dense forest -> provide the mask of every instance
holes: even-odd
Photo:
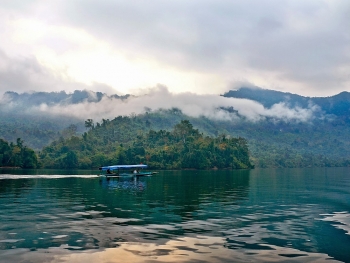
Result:
[[[326,134],[322,130],[327,124],[323,123],[316,127],[295,124],[277,123],[273,122],[261,124],[262,130],[256,129],[256,125],[245,123],[228,126],[226,122],[219,122],[214,125],[205,118],[193,119],[195,123],[202,127],[207,123],[207,129],[212,133],[200,133],[198,129],[192,134],[199,134],[199,137],[192,135],[186,143],[193,142],[192,148],[181,148],[187,144],[179,144],[174,133],[174,129],[153,128],[163,125],[168,128],[175,119],[183,117],[177,109],[172,111],[165,111],[131,117],[125,116],[120,116],[111,121],[103,119],[101,123],[94,124],[92,120],[86,121],[86,127],[90,130],[81,135],[76,135],[58,140],[42,150],[40,157],[45,167],[74,167],[87,168],[91,166],[95,167],[103,163],[136,163],[150,161],[153,167],[163,169],[172,169],[185,168],[185,162],[174,162],[168,159],[169,156],[189,157],[183,154],[185,149],[195,149],[194,154],[198,150],[203,151],[204,155],[191,155],[194,163],[187,168],[207,168],[215,166],[219,168],[228,167],[240,167],[229,163],[230,157],[222,164],[209,165],[203,159],[213,160],[207,155],[214,152],[208,147],[210,139],[216,145],[220,145],[220,141],[242,140],[249,149],[250,161],[256,167],[323,167],[346,166],[350,165],[348,142],[336,138],[337,134]],[[74,156],[77,162],[73,166],[65,157],[71,149],[73,151],[67,156]],[[345,136],[348,130],[344,129],[339,131]],[[249,139],[231,139],[234,138],[242,138],[245,134]],[[213,151],[217,154],[224,154],[224,151]],[[144,150],[137,152],[139,146]],[[199,159],[196,164],[194,156]],[[144,159],[153,156],[151,160]],[[142,158],[145,148],[147,150]],[[175,128],[179,124],[174,123]]]
[[[194,129],[192,124],[187,120],[183,120],[179,123],[175,125],[171,131],[161,130],[157,131],[151,130],[144,132],[142,130],[143,125],[139,119],[119,116],[113,120],[105,120],[95,125],[91,119],[85,122],[86,126],[89,130],[81,136],[73,136],[69,138],[56,141],[42,150],[39,155],[43,166],[47,168],[90,168],[113,164],[124,164],[147,163],[151,169],[205,169],[216,168],[220,169],[224,168],[243,169],[252,168],[252,164],[250,163],[247,142],[244,138],[231,138],[223,135],[215,138],[205,136],[196,129]]]
[[[44,102],[50,105],[68,105],[82,103],[97,103],[106,98],[106,94],[83,91],[76,91],[71,94],[61,93],[49,93],[41,92],[28,94],[6,93],[6,100],[0,101],[0,138],[16,146],[17,138],[21,138],[27,147],[34,150],[43,164],[48,167],[62,167],[67,166],[64,159],[67,155],[67,149],[71,150],[70,156],[75,156],[79,163],[73,167],[88,167],[97,165],[99,158],[108,162],[118,160],[111,157],[117,149],[124,153],[131,150],[133,146],[143,140],[143,148],[155,157],[150,162],[155,162],[154,167],[170,168],[181,167],[180,164],[166,161],[166,164],[156,164],[155,158],[161,151],[152,152],[151,143],[148,139],[149,134],[163,132],[169,141],[164,147],[168,146],[166,153],[174,149],[171,144],[174,142],[178,151],[183,150],[172,139],[174,127],[183,120],[188,120],[203,138],[211,138],[215,140],[235,138],[246,138],[251,162],[256,167],[297,167],[350,166],[350,93],[344,92],[331,97],[317,98],[304,97],[294,94],[256,88],[242,88],[235,91],[230,91],[222,96],[227,97],[247,99],[258,102],[267,109],[278,103],[284,103],[290,107],[297,107],[306,108],[310,105],[314,105],[318,109],[308,121],[299,121],[269,117],[265,117],[255,122],[242,117],[231,120],[214,119],[203,116],[192,117],[185,114],[178,108],[150,110],[146,108],[143,113],[120,116],[112,120],[104,119],[96,119],[97,123],[84,123],[84,119],[65,115],[43,113],[37,111],[33,113],[30,107],[38,108]],[[130,95],[122,97],[118,96],[107,96],[114,104],[123,103]],[[77,146],[72,148],[62,147],[62,144],[75,144],[81,144],[82,149]],[[240,114],[232,107],[224,109],[233,114]],[[49,155],[48,148],[52,151]],[[57,153],[62,150],[62,154]]]
[[[36,153],[31,149],[23,145],[23,141],[18,138],[15,144],[11,142],[10,144],[2,139],[0,139],[0,167],[11,167],[32,168],[39,168],[40,164],[38,161]]]

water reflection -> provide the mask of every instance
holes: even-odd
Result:
[[[41,248],[58,247],[65,244],[70,248],[80,249],[103,248],[115,247],[117,242],[160,241],[178,236],[209,233],[221,226],[214,220],[230,214],[230,206],[237,206],[237,202],[248,197],[249,175],[242,173],[233,178],[231,172],[221,172],[215,177],[210,178],[208,172],[195,172],[190,171],[186,173],[173,172],[150,178],[118,178],[107,181],[96,178],[87,178],[71,177],[47,179],[37,176],[32,179],[2,180],[7,185],[9,181],[8,193],[0,197],[5,223],[0,228],[4,236],[0,236],[4,242],[0,245],[2,249],[17,248]],[[32,182],[27,193],[19,186],[28,182]],[[12,206],[14,191],[20,199],[16,206]],[[10,235],[12,230],[16,232],[16,242],[6,242],[13,239]],[[13,224],[13,220],[22,221],[24,218],[27,221],[20,226]]]
[[[142,181],[138,179],[140,179],[140,177],[116,177],[114,178],[101,178],[99,181],[102,187],[111,190],[127,191],[134,192],[143,191],[146,189],[147,185],[146,181]]]
[[[185,237],[173,240],[170,240],[163,244],[151,243],[127,242],[123,242],[116,248],[112,248],[100,250],[91,250],[86,253],[67,252],[68,246],[63,245],[59,248],[50,248],[47,250],[27,251],[29,250],[16,250],[16,256],[17,262],[35,263],[40,262],[62,263],[69,262],[81,263],[92,262],[100,263],[107,262],[121,263],[128,262],[138,263],[145,262],[153,263],[158,262],[180,263],[209,262],[214,263],[225,262],[229,263],[234,262],[330,262],[342,262],[330,258],[325,254],[314,252],[307,253],[296,249],[269,245],[265,245],[265,249],[257,250],[246,250],[242,249],[230,250],[222,250],[225,241],[221,237],[201,236],[196,237]],[[13,259],[13,254],[9,253],[2,257],[5,261]]]
[[[164,172],[152,177],[103,179],[90,175],[79,176],[71,175],[58,177],[52,176],[32,175],[31,179],[23,178],[0,180],[0,257],[6,256],[9,262],[132,262],[221,262],[274,261],[303,262],[333,260],[349,261],[348,248],[350,244],[349,225],[349,205],[345,202],[350,196],[350,191],[347,187],[350,181],[343,173],[326,174],[320,170],[291,170],[235,171],[182,171]],[[342,244],[333,245],[340,239]]]
[[[1,180],[0,183],[0,194],[3,194],[10,193],[17,197],[19,197],[20,196],[22,192],[31,191],[32,187],[33,187],[35,182],[32,180],[27,179],[24,179],[20,180]]]

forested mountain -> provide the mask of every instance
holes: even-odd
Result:
[[[93,118],[94,130],[89,127],[84,127],[85,118],[73,117],[69,115],[52,114],[48,111],[40,111],[41,105],[81,105],[88,107],[97,106],[101,109],[105,107],[104,98],[110,108],[119,103],[128,108],[127,100],[131,96],[108,96],[104,94],[85,91],[77,91],[71,94],[62,93],[41,93],[21,94],[8,92],[0,102],[0,138],[15,143],[17,138],[21,138],[27,146],[39,150],[53,142],[58,144],[72,137],[82,139],[85,131],[89,130],[88,134],[96,134],[95,138],[100,138],[99,145],[122,145],[129,147],[128,142],[135,140],[137,135],[145,139],[150,131],[158,132],[162,130],[171,133],[176,125],[183,120],[188,120],[199,133],[214,138],[235,138],[242,137],[247,139],[251,159],[256,167],[297,167],[320,166],[348,166],[350,158],[350,95],[347,91],[331,97],[319,98],[304,97],[294,94],[256,88],[242,88],[235,91],[231,91],[223,95],[223,99],[235,98],[237,103],[242,99],[243,104],[254,101],[270,114],[254,120],[247,118],[237,107],[218,106],[222,110],[232,114],[233,118],[229,119],[201,116],[192,116],[183,113],[182,108],[161,109],[153,110],[145,108],[141,113],[118,116],[118,114],[111,118]],[[133,124],[126,129],[114,126],[114,135],[108,134],[102,136],[104,129],[97,126],[105,127],[106,123],[110,123],[121,118],[129,118]],[[288,118],[287,114],[278,117],[279,111],[298,109],[295,115],[306,113],[308,117],[304,119]],[[284,109],[277,105],[287,105]],[[128,140],[124,136],[131,136]]]
[[[201,118],[188,118],[193,125],[201,132],[205,135],[222,138],[239,137],[247,138],[251,159],[256,167],[297,167],[330,166],[350,166],[350,143],[348,137],[350,130],[349,126],[343,123],[339,123],[323,121],[308,124],[302,123],[286,123],[282,121],[278,122],[271,120],[267,120],[257,123],[242,121],[234,123],[223,121],[213,121],[203,117]],[[167,111],[164,110],[131,117],[124,116],[120,116],[111,121],[103,119],[101,124],[97,122],[95,129],[90,131],[91,134],[95,134],[96,138],[100,138],[96,142],[98,150],[101,144],[108,152],[115,151],[119,144],[125,144],[131,146],[129,142],[138,138],[145,141],[150,131],[161,131],[168,136],[174,125],[189,116],[184,115],[178,110],[175,109]],[[91,127],[93,122],[91,119],[87,127]],[[100,127],[114,127],[108,130]],[[93,166],[98,164],[92,160]],[[66,142],[61,139],[60,143]],[[105,151],[101,150],[100,153]]]
[[[111,164],[124,164],[147,163],[151,169],[176,169],[193,168],[197,169],[224,168],[243,169],[252,168],[249,158],[248,146],[246,140],[242,138],[229,138],[225,136],[221,136],[214,138],[201,134],[198,130],[193,128],[192,124],[187,120],[183,120],[179,123],[175,125],[171,131],[161,130],[157,131],[151,130],[147,132],[143,131],[144,124],[141,119],[125,117],[120,116],[111,121],[105,120],[101,123],[94,125],[92,120],[87,120],[85,125],[91,129],[80,136],[74,136],[70,138],[57,141],[44,148],[40,154],[41,161],[44,167],[51,168],[89,168],[103,166]]]
[[[93,92],[85,90],[77,90],[72,93],[66,93],[65,91],[57,92],[36,92],[26,93],[6,92],[0,102],[0,137],[7,141],[14,142],[19,138],[22,138],[28,146],[38,151],[53,141],[58,139],[62,136],[67,137],[76,133],[80,133],[84,132],[84,118],[79,118],[65,114],[55,113],[49,113],[41,108],[59,105],[69,105],[83,103],[97,103],[101,101],[104,96],[110,99],[116,99],[123,100],[129,97],[129,95],[121,96],[115,95],[109,96],[100,92]]]
[[[74,129],[74,134],[77,132],[83,133],[84,129],[84,121],[76,118],[63,116],[38,114],[40,113],[32,114],[17,112],[0,111],[0,138],[10,142],[15,142],[19,138],[23,139],[27,146],[36,150],[39,150],[53,141],[60,138],[61,136],[65,137],[70,135]]]

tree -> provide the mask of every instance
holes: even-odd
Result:
[[[85,121],[85,125],[86,129],[90,129],[94,128],[94,124],[93,119],[88,119]]]
[[[25,146],[24,145],[24,141],[17,137],[16,144],[15,146],[13,143],[8,144],[5,140],[0,139],[0,165],[12,166],[16,166],[24,168],[37,168],[41,165],[39,164],[37,156],[33,150]]]
[[[188,137],[190,135],[198,134],[198,130],[194,130],[192,124],[187,120],[183,120],[178,124],[176,124],[174,128],[174,132],[175,136],[176,136],[183,141],[184,144],[186,141],[186,137]]]
[[[75,135],[77,131],[77,126],[73,124],[70,125],[62,131],[62,136],[65,138],[70,138],[70,137]]]
[[[78,159],[76,153],[74,151],[71,151],[67,152],[65,159],[64,157],[63,159],[64,163],[64,167],[67,168],[76,168],[78,165]]]

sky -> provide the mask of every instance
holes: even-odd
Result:
[[[89,0],[1,0],[0,5],[0,94],[9,91],[23,92],[40,91],[70,91],[85,89],[113,94],[136,94],[162,85],[172,94],[195,94],[199,95],[220,94],[244,86],[253,86],[310,96],[331,96],[343,91],[350,91],[350,0],[194,0],[188,1],[178,0],[128,1],[112,0],[95,1]]]

